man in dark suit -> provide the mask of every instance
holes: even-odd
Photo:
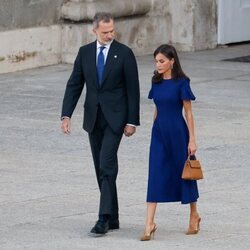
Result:
[[[114,40],[115,30],[113,17],[108,13],[99,12],[95,15],[93,25],[97,40],[80,48],[74,64],[73,70],[67,84],[62,107],[62,122],[61,127],[63,132],[69,134],[71,124],[70,120],[84,86],[86,83],[86,96],[84,106],[84,117],[83,128],[88,132],[98,185],[100,190],[99,219],[91,230],[91,233],[97,236],[105,234],[110,229],[119,229],[118,201],[117,197],[116,180],[118,169],[117,151],[123,134],[130,136],[134,134],[139,123],[139,88],[138,71],[135,57],[131,49],[124,45]]]

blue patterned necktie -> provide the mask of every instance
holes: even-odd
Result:
[[[100,48],[100,49],[97,60],[97,67],[98,77],[99,85],[101,85],[103,73],[104,67],[104,55],[103,50],[106,48],[103,46],[101,47]]]

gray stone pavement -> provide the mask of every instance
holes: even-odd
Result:
[[[242,45],[228,48],[180,54],[182,64],[185,71],[191,78],[193,90],[198,99],[193,103],[198,149],[197,155],[204,167],[205,179],[199,182],[200,197],[199,202],[199,210],[202,218],[200,234],[188,237],[184,233],[188,226],[189,206],[178,203],[159,204],[156,219],[158,227],[154,241],[141,242],[137,239],[143,232],[146,208],[145,203],[150,135],[152,123],[153,103],[147,99],[154,62],[151,56],[138,57],[141,87],[141,125],[133,137],[123,139],[119,152],[119,168],[118,184],[121,230],[110,232],[104,237],[95,239],[88,236],[89,231],[96,219],[99,196],[87,136],[82,129],[82,111],[83,97],[79,102],[72,120],[72,134],[68,136],[61,134],[59,117],[65,85],[73,65],[58,65],[8,74],[0,75],[0,208],[0,249],[6,250],[33,249],[83,250],[95,249],[250,249],[250,215],[250,189],[249,185],[250,173],[249,163],[250,159],[250,63],[225,62],[221,59],[250,55],[250,45]]]

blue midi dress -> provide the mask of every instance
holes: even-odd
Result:
[[[179,201],[183,204],[194,202],[199,198],[197,183],[196,181],[189,181],[181,179],[181,176],[184,164],[188,156],[188,151],[189,133],[188,128],[183,116],[183,100],[195,100],[195,97],[190,87],[190,81],[186,78],[182,78],[177,80],[172,79],[164,80],[159,83],[153,83],[148,96],[149,99],[153,99],[157,109],[157,116],[153,123],[150,148],[149,161],[148,186],[147,193],[147,202],[175,202]]]

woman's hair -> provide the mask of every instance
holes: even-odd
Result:
[[[180,64],[178,56],[176,50],[172,45],[164,44],[160,46],[154,51],[154,58],[160,53],[162,54],[169,59],[169,60],[174,59],[174,62],[172,70],[172,78],[174,79],[185,78],[189,79],[183,71]],[[158,73],[158,72],[156,69],[152,78],[152,82],[154,83],[158,83],[163,79],[163,75]]]

